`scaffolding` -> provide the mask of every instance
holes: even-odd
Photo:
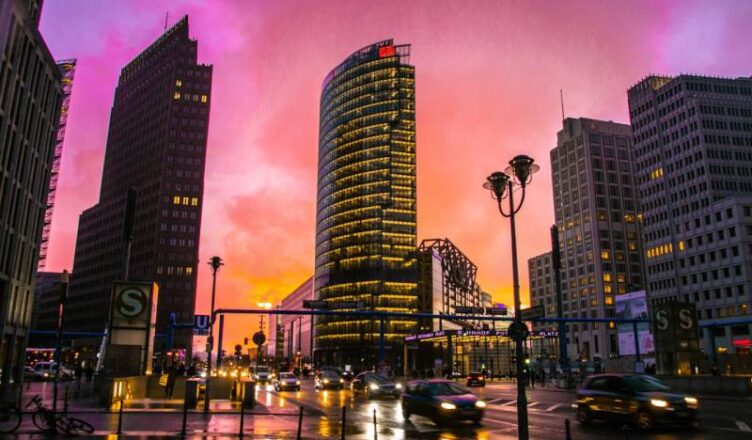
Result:
[[[68,115],[72,87],[76,65],[76,59],[58,60],[57,65],[62,75],[62,87],[63,91],[53,160],[51,168],[49,185],[39,254],[38,271],[44,270],[46,263],[52,221],[53,211],[62,156],[63,147]]]

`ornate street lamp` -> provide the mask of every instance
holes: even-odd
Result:
[[[523,352],[523,342],[527,335],[527,329],[522,322],[516,239],[515,215],[521,208],[524,202],[526,186],[532,181],[532,175],[539,170],[539,166],[534,163],[534,159],[525,155],[518,155],[512,159],[504,172],[493,172],[482,186],[490,191],[497,203],[499,212],[502,216],[510,219],[515,313],[514,321],[510,330],[510,334],[515,340],[517,391],[518,437],[521,440],[528,440],[529,436],[528,425],[527,402],[525,391],[525,368]],[[521,193],[519,205],[515,206],[514,198],[515,186],[519,186]],[[509,200],[508,212],[505,212],[502,202],[505,198]]]

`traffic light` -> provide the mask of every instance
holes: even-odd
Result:
[[[220,352],[220,359],[222,359],[226,356],[226,352],[223,348]]]
[[[242,347],[240,344],[236,344],[234,348],[235,350],[235,356],[239,358],[241,355],[242,351]]]
[[[249,341],[247,336],[246,338],[245,336],[243,345],[246,345],[247,346]]]

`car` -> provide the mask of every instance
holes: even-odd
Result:
[[[260,366],[253,367],[252,373],[252,377],[257,383],[262,384],[270,383],[273,377],[271,371],[268,366],[262,365],[258,365]]]
[[[485,381],[485,377],[482,373],[478,372],[472,372],[467,376],[466,387],[474,386],[485,387],[486,382]]]
[[[290,372],[283,372],[279,374],[279,376],[274,382],[274,387],[276,391],[280,391],[289,390],[299,391],[301,383],[297,376]]]
[[[683,393],[672,391],[669,386],[652,376],[641,374],[599,374],[587,378],[582,387],[577,390],[576,405],[578,423],[587,424],[596,419],[609,421],[632,422],[645,431],[659,424],[676,424],[696,426],[699,403],[697,398]]]
[[[340,389],[340,390],[344,388],[344,380],[336,372],[329,370],[323,370],[318,372],[315,376],[314,381],[314,387],[316,390],[335,389]]]
[[[363,394],[368,399],[383,396],[391,396],[399,399],[402,385],[385,376],[380,375],[373,372],[364,372],[357,375],[351,382],[351,389],[354,394]]]
[[[450,380],[442,379],[431,379],[429,380],[415,380],[408,383],[402,396],[402,408],[403,416],[407,419],[414,414],[430,418],[436,425],[441,427],[452,421],[469,420],[476,424],[480,424],[487,404],[473,393]]]
[[[53,380],[56,370],[56,364],[53,362],[39,362],[34,365],[34,380],[39,381]],[[71,380],[74,376],[74,372],[63,365],[60,369],[60,373],[58,377],[59,380]]]
[[[346,381],[351,381],[354,379],[355,375],[353,371],[349,370],[342,372],[341,377]]]
[[[33,367],[29,366],[25,366],[24,368],[23,375],[23,380],[26,381],[31,381],[35,380],[36,376],[36,372]]]

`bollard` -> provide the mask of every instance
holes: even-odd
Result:
[[[124,396],[121,396],[119,409],[118,414],[118,419],[117,432],[118,438],[122,433],[122,423],[124,404]]]
[[[187,415],[188,406],[187,405],[187,399],[184,398],[183,415],[182,425],[181,430],[180,436],[184,439],[186,435]]]
[[[624,438],[625,440],[629,440],[630,436],[630,429],[629,425],[625,424],[621,428],[624,433]]]
[[[68,389],[69,391],[68,384],[65,385],[64,394],[64,409],[63,407],[64,414],[68,415],[67,414],[68,412],[69,396]]]
[[[341,440],[345,440],[345,436],[346,416],[346,406],[343,405],[342,410],[342,417]]]
[[[373,418],[374,436],[374,440],[377,440],[378,438],[377,429],[376,410],[374,407],[373,412]]]
[[[569,419],[565,419],[565,439],[568,440],[572,440],[570,428],[570,423]]]
[[[300,406],[299,416],[297,432],[297,436],[296,438],[297,440],[301,440],[302,438],[301,434],[303,417],[303,410],[304,410],[303,406]]]
[[[241,439],[243,438],[244,428],[244,421],[245,403],[241,401],[240,410],[240,423],[239,438]]]

